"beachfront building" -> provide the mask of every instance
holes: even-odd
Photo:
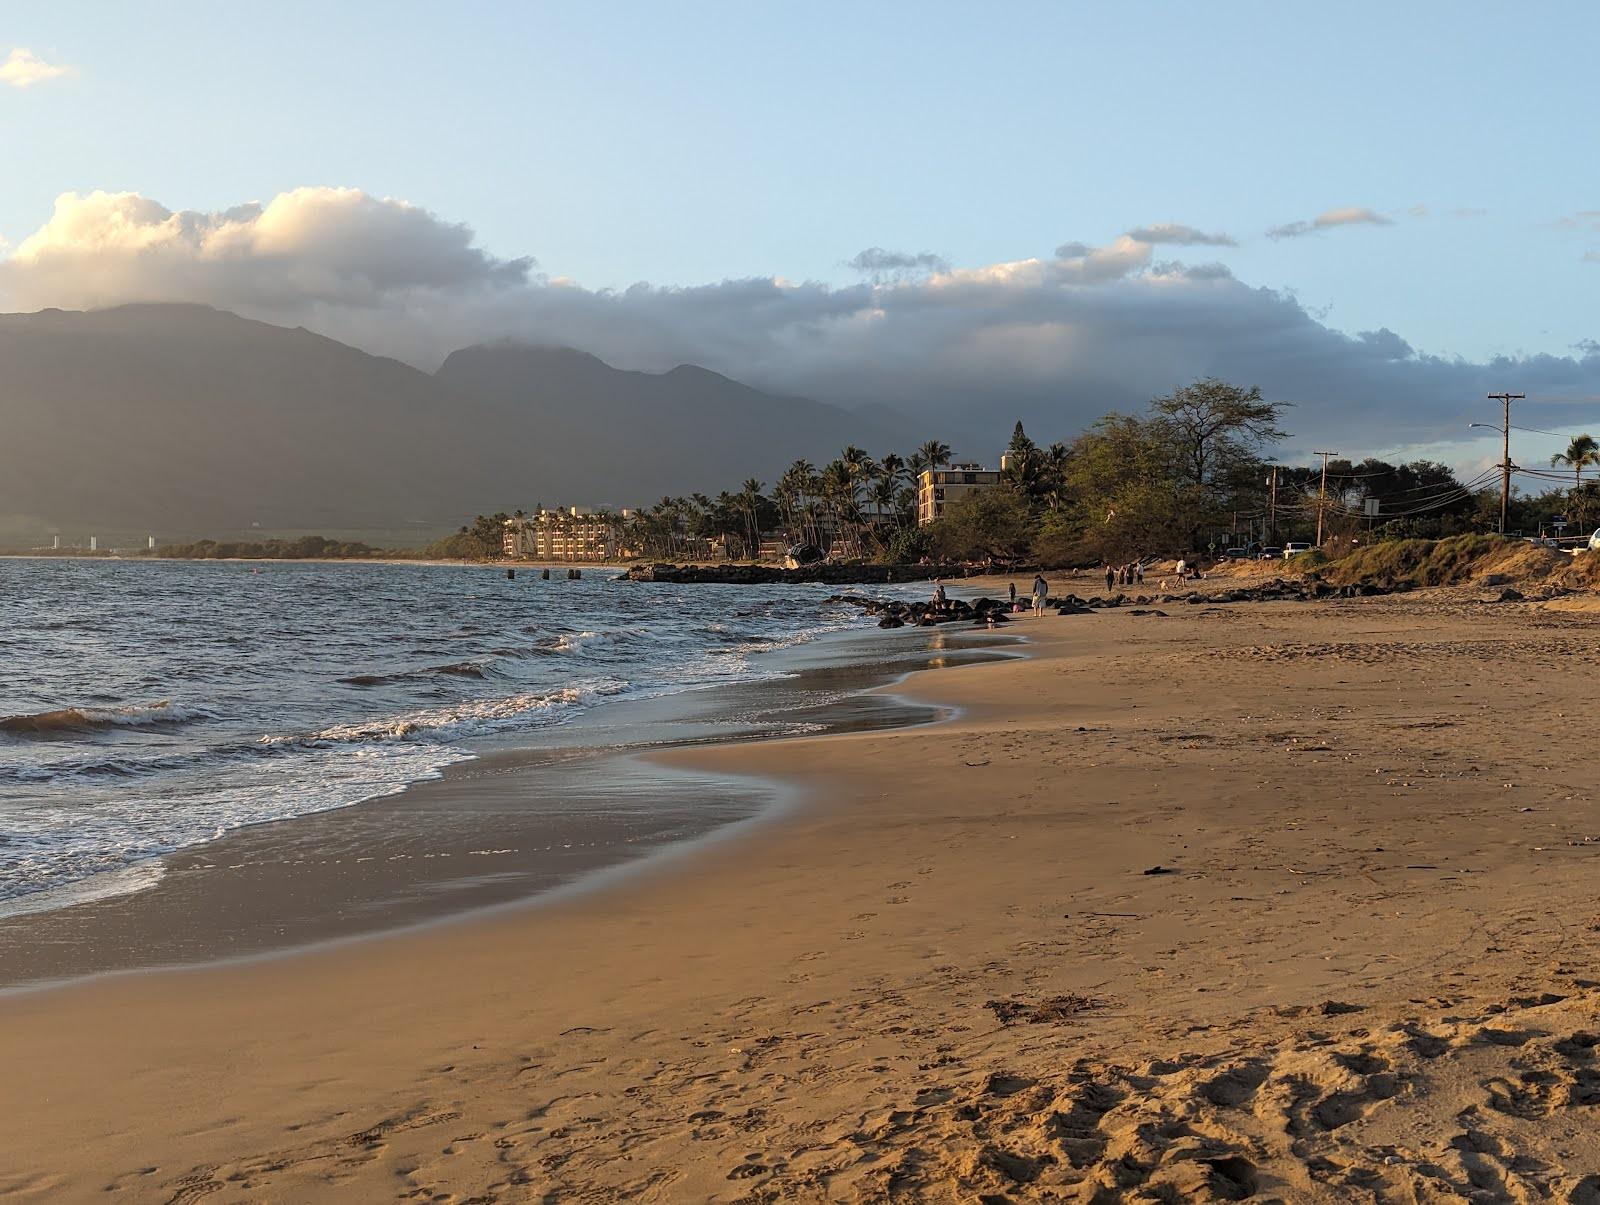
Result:
[[[532,514],[509,518],[504,522],[503,549],[505,555],[512,558],[539,561],[594,562],[618,559],[631,555],[623,543],[623,524],[632,512],[600,512],[577,508],[546,508],[541,506]]]
[[[961,463],[922,471],[918,479],[917,506],[917,521],[919,526],[929,525],[941,517],[946,506],[962,496],[998,485],[1001,479],[1001,471],[986,469],[976,464]]]

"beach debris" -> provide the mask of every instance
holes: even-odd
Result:
[[[1014,999],[997,999],[986,1002],[985,1006],[992,1011],[1003,1026],[1009,1027],[1020,1024],[1042,1024],[1063,1022],[1103,1007],[1102,1002],[1090,997],[1074,993],[1066,993],[1031,1002]]]
[[[1178,869],[1158,864],[1143,871],[1142,874],[1146,876],[1170,875],[1179,873]]]
[[[1326,1016],[1344,1015],[1364,1011],[1362,1006],[1329,999],[1320,1006],[1320,1012]]]
[[[965,761],[964,764],[969,767],[982,767],[990,764],[989,758],[981,761]]]

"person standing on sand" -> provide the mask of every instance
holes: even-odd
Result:
[[[1036,576],[1033,585],[1033,606],[1037,617],[1042,617],[1048,598],[1048,583],[1041,573]]]
[[[1017,588],[1015,582],[1013,581],[1009,583],[1009,600],[1011,605],[1011,609],[1015,612],[1017,597]]]
[[[942,613],[946,608],[946,592],[941,580],[935,579],[935,586],[933,594],[932,603],[935,610]]]
[[[1186,579],[1187,575],[1187,561],[1181,557],[1176,564],[1176,574],[1180,582]]]
[[[1144,572],[1141,560],[1135,563],[1135,569],[1137,584],[1144,585]]]
[[[1106,582],[1106,590],[1109,595],[1115,587],[1115,571],[1112,567],[1108,565],[1105,572]]]

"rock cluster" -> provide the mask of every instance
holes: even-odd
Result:
[[[807,565],[792,569],[766,565],[742,564],[712,565],[683,565],[656,563],[632,566],[622,576],[623,580],[650,582],[694,584],[735,584],[748,585],[790,583],[859,584],[892,583],[962,577],[968,575],[965,567],[957,565],[888,565],[861,563],[855,564],[834,562]]]
[[[1011,604],[1001,600],[982,598],[971,601],[951,599],[940,609],[932,603],[877,599],[855,594],[830,595],[829,602],[843,603],[860,607],[866,614],[879,616],[879,628],[897,628],[905,626],[934,626],[945,623],[962,622],[984,627],[1009,621]],[[1027,599],[1018,599],[1018,606],[1026,610],[1031,605]]]
[[[1379,585],[1371,583],[1335,586],[1313,577],[1300,581],[1276,578],[1259,584],[1211,593],[1199,592],[1098,596],[1085,599],[1073,593],[1046,599],[1046,606],[1060,615],[1083,615],[1130,605],[1130,614],[1166,617],[1167,612],[1152,608],[1157,603],[1216,604],[1274,601],[1306,601],[1386,594],[1410,590],[1408,585]],[[971,601],[952,599],[940,610],[930,602],[908,602],[872,598],[856,594],[835,594],[827,601],[858,606],[867,614],[880,617],[879,627],[927,626],[964,621],[980,627],[1005,622],[1012,618],[1012,605],[1003,600],[982,598]],[[1018,611],[1032,611],[1031,597],[1020,596],[1016,604]]]

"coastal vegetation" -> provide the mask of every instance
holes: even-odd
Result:
[[[937,518],[919,523],[918,482],[925,470],[965,469],[944,441],[930,437],[908,452],[875,455],[853,444],[822,465],[797,459],[771,484],[750,476],[723,492],[665,496],[646,508],[578,517],[544,511],[542,523],[609,524],[622,559],[685,561],[820,559],[895,564],[975,562],[1056,567],[1116,564],[1151,556],[1219,556],[1228,548],[1315,541],[1319,533],[1330,550],[1492,532],[1499,522],[1499,469],[1464,480],[1442,462],[1327,457],[1326,464],[1283,464],[1274,457],[1290,407],[1264,398],[1260,390],[1206,377],[1152,400],[1140,414],[1108,413],[1071,439],[1040,445],[1016,422],[996,481],[939,500]],[[254,542],[204,540],[161,547],[159,557],[301,559],[406,556],[456,560],[500,560],[507,524],[529,517],[520,511],[484,514],[423,549],[402,551],[315,536]],[[1549,488],[1509,499],[1509,530],[1538,531],[1558,516],[1574,534],[1600,521],[1600,484],[1582,474],[1600,463],[1600,443],[1584,434],[1551,459],[1552,470],[1522,470]]]
[[[361,559],[387,558],[405,554],[355,541],[336,541],[315,534],[294,539],[269,539],[261,541],[220,541],[204,539],[190,543],[165,545],[156,549],[152,555],[165,559]]]
[[[821,467],[797,460],[771,487],[747,478],[736,492],[669,497],[618,522],[627,549],[645,559],[750,558],[793,547],[814,548],[837,559],[977,561],[1057,567],[1121,562],[1144,556],[1217,555],[1229,547],[1313,540],[1318,533],[1342,547],[1403,539],[1432,539],[1492,531],[1498,523],[1497,471],[1464,481],[1446,464],[1424,459],[1407,462],[1329,457],[1326,464],[1279,464],[1271,453],[1285,437],[1286,404],[1265,400],[1260,391],[1207,377],[1154,400],[1140,414],[1109,413],[1071,440],[1040,446],[1016,423],[997,485],[954,496],[934,522],[918,525],[916,485],[921,472],[952,465],[952,449],[940,440],[928,440],[911,453],[874,456],[852,445]],[[1575,531],[1600,518],[1600,492],[1580,472],[1600,461],[1600,448],[1584,436],[1555,461],[1574,470],[1573,485],[1511,498],[1510,528],[1535,530],[1562,512]],[[488,548],[503,516],[481,517],[459,535]]]

